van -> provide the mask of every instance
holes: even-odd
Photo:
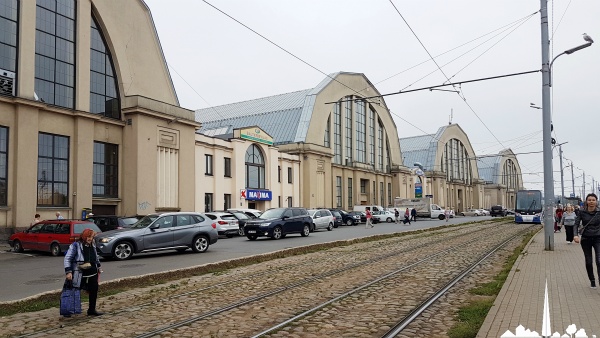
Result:
[[[383,206],[373,205],[355,205],[353,211],[364,212],[365,212],[368,207],[370,211],[373,212],[385,211],[385,208],[381,207]]]

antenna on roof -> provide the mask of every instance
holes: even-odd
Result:
[[[453,110],[451,107],[451,112],[449,118],[449,125],[453,124],[452,123],[453,115]]]

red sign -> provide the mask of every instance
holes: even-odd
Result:
[[[242,189],[241,191],[240,189],[240,197],[246,199],[246,190]]]

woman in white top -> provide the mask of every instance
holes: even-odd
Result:
[[[574,234],[574,228],[577,216],[572,205],[571,204],[567,204],[565,212],[563,214],[560,222],[564,226],[566,234],[566,240],[569,244],[573,242]]]

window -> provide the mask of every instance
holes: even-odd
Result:
[[[117,83],[112,60],[110,53],[104,38],[94,17],[92,17],[91,24],[90,66],[90,112],[103,115],[110,118],[120,119],[120,102]]]
[[[118,145],[98,142],[94,142],[93,167],[93,183],[92,192],[94,197],[118,197]]]
[[[165,228],[169,228],[173,227],[174,223],[174,216],[166,216],[161,218],[160,218],[155,221],[154,225],[158,225],[161,229]]]
[[[366,120],[365,101],[357,101],[355,105],[355,112],[356,120],[355,118],[356,128],[356,162],[366,163]]]
[[[278,196],[278,207],[281,208],[282,206],[282,202],[281,204],[282,200],[281,196]]]
[[[288,176],[288,183],[293,183],[293,177],[292,168],[290,167],[287,168]]]
[[[380,205],[383,206],[385,205],[385,195],[384,186],[384,182],[380,182],[380,198],[381,202]]]
[[[374,181],[372,181],[372,194],[371,198],[372,204],[377,204],[376,191],[376,182]]]
[[[337,164],[342,164],[342,137],[341,132],[342,128],[341,123],[341,103],[337,102],[334,106],[334,160],[333,162]]]
[[[0,36],[0,69],[16,72],[17,53],[18,9],[18,0],[4,0],[0,6],[0,25],[2,33]]]
[[[446,173],[446,178],[448,181],[453,180],[458,180],[463,182],[466,184],[471,184],[472,175],[471,164],[469,159],[469,155],[466,148],[462,142],[457,139],[450,139],[445,145],[441,161],[442,167],[442,171]]]
[[[278,181],[280,184],[281,180],[281,166],[278,166]]]
[[[346,97],[345,107],[346,127],[345,133],[346,137],[346,154],[345,152],[346,160],[350,163],[344,164],[349,166],[353,159],[352,144],[353,137],[352,136],[352,97]]]
[[[378,145],[377,150],[378,160],[378,164],[377,168],[380,170],[383,170],[383,146],[384,130],[381,121],[378,121]]]
[[[36,8],[35,68],[35,91],[40,99],[49,104],[74,109],[75,97],[74,92],[75,82],[75,0],[38,0]]]
[[[287,200],[288,202],[288,207],[293,207],[293,203],[292,196],[288,196]]]
[[[176,218],[177,222],[176,226],[181,226],[190,225],[194,224],[193,219],[190,215],[178,215]]]
[[[0,126],[0,206],[7,206],[8,186],[8,128]]]
[[[324,142],[324,147],[330,148],[330,121],[331,117],[329,116],[325,127]]]
[[[224,194],[224,210],[227,210],[231,208],[231,194]]]
[[[375,148],[376,144],[375,139],[376,139],[375,130],[375,115],[376,117],[375,111],[371,108],[369,111],[369,129],[370,143],[369,141],[370,149],[370,161],[369,163],[374,166],[375,164],[375,153],[376,155]]]
[[[205,175],[213,175],[213,157],[214,156],[206,154],[208,155],[205,155]]]
[[[353,194],[352,189],[352,178],[348,178],[348,209],[351,209],[353,205],[353,201],[352,194]]]
[[[260,149],[257,145],[253,144],[247,150],[245,155],[246,177],[246,188],[252,188],[265,189],[265,163],[264,158]]]
[[[393,205],[392,202],[392,184],[390,183],[388,183],[388,204],[389,206]]]
[[[53,223],[47,223],[49,224],[45,224],[45,226],[41,229],[40,233],[47,233],[51,234],[55,233],[55,230],[57,226],[57,224]]]
[[[224,160],[224,177],[231,177],[231,158],[225,157]]]
[[[366,194],[367,192],[367,190],[368,180],[364,179],[360,179],[360,193],[362,194]]]
[[[342,189],[343,191],[342,182],[342,177],[340,176],[336,176],[336,207],[338,208],[342,208]]]
[[[38,138],[38,175],[37,180],[38,184],[37,191],[37,206],[68,206],[69,164],[69,137],[43,133],[39,133]]]
[[[207,212],[211,212],[213,209],[213,194],[211,193],[205,193],[205,204],[204,211]]]

